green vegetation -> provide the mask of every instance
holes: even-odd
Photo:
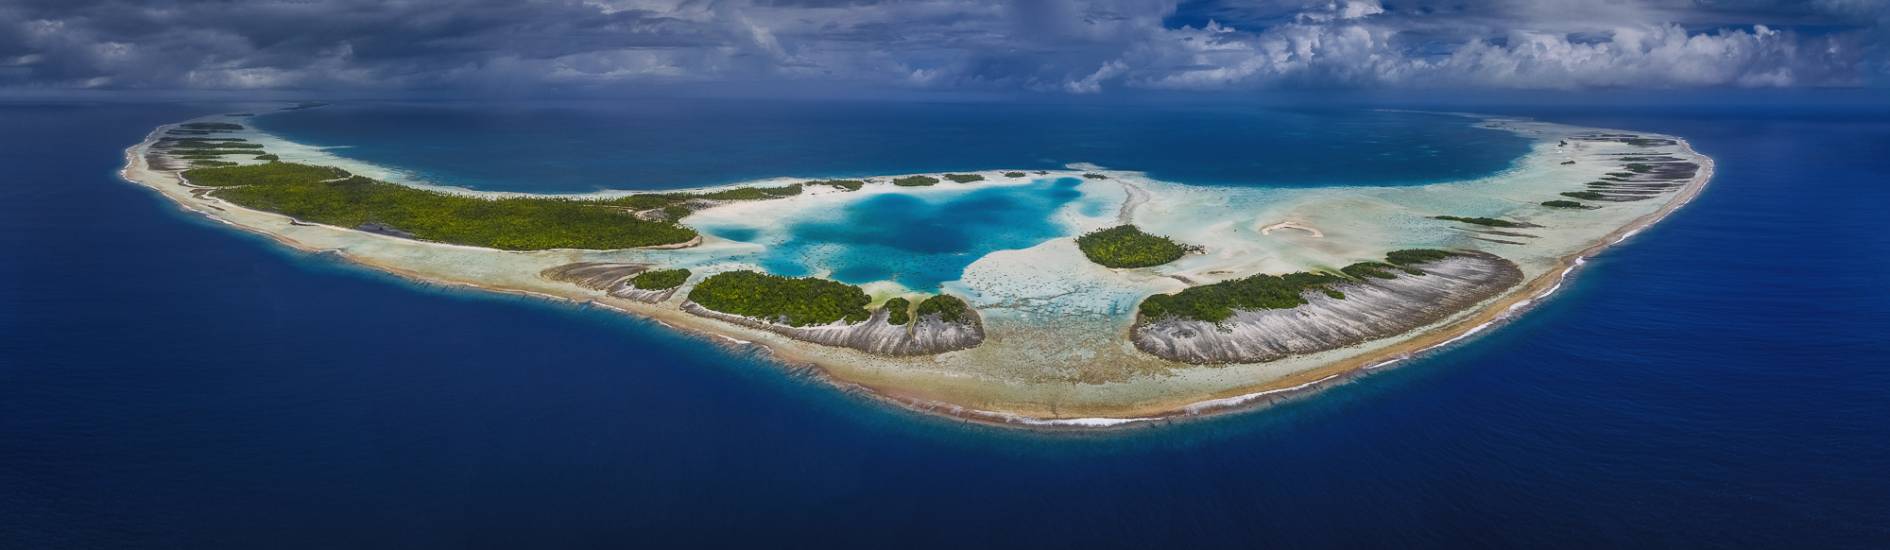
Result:
[[[1089,179],[1095,179],[1099,180],[1108,179],[1108,176],[1102,174],[1096,173],[1085,173],[1082,177]]]
[[[203,156],[236,155],[254,155],[259,153],[259,150],[239,149],[220,149],[198,148],[190,148],[186,149],[171,149],[166,152],[182,157]]]
[[[1361,280],[1369,278],[1396,279],[1397,275],[1385,270],[1398,268],[1392,264],[1381,262],[1360,262],[1340,268],[1342,273],[1352,278]]]
[[[1514,228],[1533,227],[1529,224],[1485,217],[1434,216],[1435,219],[1445,220],[1484,226],[1510,228]]]
[[[266,164],[218,168],[211,170],[186,170],[182,175],[193,186],[222,187],[244,185],[272,185],[294,183],[316,182],[348,177],[349,173],[337,168],[278,162]]]
[[[250,148],[228,147],[221,144],[211,143],[178,145],[159,150],[171,154],[247,154],[252,155],[265,153],[261,148]]]
[[[1340,269],[1344,276],[1327,273],[1302,272],[1280,275],[1261,274],[1235,280],[1188,288],[1178,293],[1149,296],[1138,309],[1145,320],[1170,317],[1215,322],[1226,320],[1239,310],[1285,309],[1307,304],[1301,293],[1315,289],[1335,299],[1344,299],[1344,293],[1329,286],[1341,282],[1371,278],[1391,279],[1397,277],[1393,269],[1416,275],[1424,274],[1411,265],[1438,260],[1456,254],[1443,250],[1411,249],[1387,253],[1387,262],[1359,262]]]
[[[1261,274],[1225,282],[1188,288],[1178,293],[1151,296],[1142,303],[1139,309],[1141,315],[1148,319],[1175,317],[1213,322],[1220,322],[1232,316],[1236,310],[1281,309],[1296,307],[1307,303],[1300,293],[1313,289],[1327,290],[1327,285],[1344,281],[1339,277],[1331,274],[1301,272],[1280,276]]]
[[[1399,266],[1407,266],[1435,261],[1458,255],[1457,253],[1442,250],[1428,249],[1405,249],[1388,252],[1386,258],[1389,263]]]
[[[693,230],[667,222],[641,220],[617,211],[577,201],[533,198],[483,199],[425,191],[358,177],[335,182],[305,181],[236,187],[217,193],[220,197],[243,206],[286,214],[303,220],[352,228],[371,223],[393,228],[425,240],[512,250],[531,250],[557,248],[613,249],[683,243],[697,236]]]
[[[803,192],[803,183],[777,187],[749,187],[729,189],[699,194],[677,193],[651,193],[631,195],[603,201],[602,204],[628,208],[634,210],[661,210],[672,219],[679,218],[692,210],[686,203],[693,200],[731,201],[764,200],[798,195]]]
[[[1605,198],[1604,194],[1594,191],[1574,191],[1572,192],[1562,192],[1560,195],[1572,198],[1584,200],[1600,200]]]
[[[1580,202],[1565,200],[1551,200],[1540,203],[1544,206],[1555,208],[1587,208],[1587,206]]]
[[[403,232],[424,240],[514,250],[531,250],[555,248],[613,249],[682,243],[697,237],[695,231],[672,223],[642,220],[593,202],[539,198],[482,199],[421,190],[359,177],[329,181],[349,175],[335,168],[276,162],[267,164],[190,169],[183,174],[194,185],[225,187],[216,196],[243,206],[287,215],[307,221],[345,227],[373,224]]]
[[[675,193],[651,193],[632,195],[609,200],[605,203],[615,206],[625,207],[634,210],[651,210],[680,205],[694,197],[690,195]]]
[[[191,164],[192,168],[199,167],[214,167],[233,166],[237,163],[217,160],[193,160]]]
[[[1651,165],[1639,163],[1631,163],[1624,166],[1625,169],[1634,173],[1645,173],[1650,172],[1653,168]]]
[[[690,196],[692,198],[697,198],[709,200],[730,200],[734,201],[761,200],[798,195],[802,193],[803,189],[799,183],[780,187],[746,187],[729,189]]]
[[[888,312],[887,323],[894,325],[904,325],[910,322],[910,313],[911,305],[910,301],[902,297],[890,299],[880,308]]]
[[[661,270],[646,271],[637,275],[631,279],[631,285],[637,289],[648,290],[665,290],[677,287],[686,282],[691,273],[688,269],[669,269]]]
[[[1387,253],[1385,262],[1361,262],[1346,266],[1339,271],[1354,279],[1363,280],[1367,278],[1394,279],[1397,275],[1388,270],[1397,270],[1415,276],[1424,276],[1424,272],[1411,266],[1443,259],[1457,255],[1453,252],[1431,249],[1404,249]]]
[[[893,179],[894,185],[901,186],[915,187],[920,186],[930,186],[939,183],[939,179],[927,176],[919,175]]]
[[[865,184],[864,180],[848,179],[833,179],[831,180],[819,180],[806,182],[804,185],[825,185],[834,187],[849,191],[859,191]]]
[[[238,140],[229,140],[217,141],[193,139],[173,141],[169,147],[178,148],[225,148],[248,149],[262,149],[265,145],[245,142]]]
[[[720,273],[703,280],[690,291],[688,299],[710,310],[760,319],[796,327],[828,324],[843,320],[852,323],[863,321],[871,316],[865,307],[872,299],[858,287],[828,280],[813,278],[790,278],[744,270]]]
[[[191,130],[206,131],[235,130],[242,130],[245,128],[241,125],[232,123],[198,122],[196,123],[187,123],[180,125],[180,128]]]
[[[1152,235],[1142,231],[1134,225],[1122,225],[1088,233],[1077,238],[1076,242],[1087,258],[1098,264],[1112,268],[1133,268],[1148,267],[1165,264],[1180,258],[1189,251],[1190,247],[1163,236]]]
[[[1008,178],[1021,178],[1027,175],[1025,172],[1019,172],[1014,171],[1010,172],[1005,172],[1003,175]]]
[[[968,183],[986,180],[984,176],[976,174],[955,174],[950,173],[942,175],[943,177],[957,183]]]
[[[1611,177],[1618,178],[1632,178],[1635,174],[1631,172],[1611,172],[1604,175]]]
[[[935,314],[943,321],[955,323],[965,320],[970,308],[964,301],[956,297],[944,294],[940,294],[928,298],[920,302],[916,309],[915,315],[920,318]]]
[[[254,156],[254,160],[268,161],[271,162],[278,161],[279,157],[274,154],[263,154],[255,157]]]
[[[157,140],[161,143],[173,142],[178,143],[219,142],[246,142],[246,138],[220,138],[198,137],[186,137],[182,138],[172,137],[164,137]]]

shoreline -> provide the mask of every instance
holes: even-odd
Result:
[[[156,190],[186,210],[270,239],[300,252],[325,254],[415,282],[569,302],[579,305],[594,304],[628,315],[642,317],[709,341],[765,350],[770,361],[780,363],[784,370],[814,370],[823,382],[842,390],[927,415],[952,417],[977,424],[1048,431],[1090,431],[1149,425],[1247,411],[1286,399],[1317,393],[1352,378],[1461,342],[1527,310],[1553,294],[1590,257],[1653,225],[1698,196],[1714,173],[1713,160],[1694,151],[1687,141],[1675,138],[1679,147],[1699,160],[1700,171],[1678,192],[1655,211],[1636,218],[1577,252],[1562,257],[1548,270],[1479,305],[1412,334],[1390,337],[1394,344],[1253,384],[1235,386],[1218,391],[1149,400],[1108,408],[1106,414],[1062,418],[1052,405],[977,408],[927,398],[908,389],[873,383],[877,376],[846,377],[815,357],[792,348],[739,338],[685,312],[573,291],[564,294],[437,277],[338,249],[307,245],[285,235],[224,218],[199,207],[222,210],[217,206],[181,200],[161,185],[169,182],[141,180],[140,175],[164,176],[165,172],[149,167],[145,153],[169,125],[163,125],[149,133],[143,142],[126,149],[127,165],[119,171],[122,179]],[[212,197],[196,197],[234,208],[255,212]],[[202,189],[178,183],[174,186],[187,194]],[[576,254],[583,251],[560,250],[545,254]],[[383,235],[408,244],[416,241]],[[436,242],[421,245],[460,247]],[[1130,206],[1126,201],[1121,215],[1127,214]]]
[[[1554,268],[1488,301],[1464,317],[1433,328],[1378,351],[1346,359],[1262,383],[1216,393],[1205,399],[1194,399],[1178,404],[1162,404],[1126,411],[1122,416],[1106,417],[1055,418],[1029,417],[1011,412],[953,408],[949,414],[971,421],[1016,428],[1058,429],[1075,428],[1089,429],[1127,427],[1217,416],[1255,410],[1286,399],[1310,395],[1380,369],[1423,356],[1463,342],[1536,307],[1560,289],[1589,258],[1622,243],[1694,200],[1714,175],[1715,165],[1713,158],[1698,154],[1685,139],[1676,139],[1681,149],[1700,158],[1700,171],[1664,206],[1604,236],[1601,241],[1561,259]]]

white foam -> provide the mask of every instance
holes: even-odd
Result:
[[[1444,347],[1466,339],[1492,326],[1495,322],[1485,322],[1474,327],[1454,337],[1434,345],[1424,348],[1419,351],[1428,351]]]
[[[969,409],[953,406],[939,407],[955,414],[980,417],[1018,425],[1052,427],[1088,427],[1093,428],[1118,426],[1147,421],[1160,420],[1156,417],[1139,417],[1121,418],[1099,417],[1059,418],[1040,418],[1002,412]]]
[[[1341,374],[1334,374],[1316,380],[1293,386],[1250,393],[1227,398],[1205,400],[1189,405],[1185,409],[1188,414],[1198,414],[1205,411],[1242,405],[1251,402],[1264,396],[1306,389],[1337,378]]]

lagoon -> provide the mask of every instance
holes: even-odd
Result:
[[[765,246],[754,261],[772,273],[789,276],[821,275],[854,285],[889,280],[914,290],[936,291],[941,283],[958,279],[966,266],[993,251],[1026,248],[1069,232],[1068,226],[1053,218],[1058,211],[1083,199],[1081,178],[1037,179],[1026,185],[969,188],[921,195],[886,193],[842,204],[828,212],[813,212],[785,224],[775,225],[743,216],[726,216],[703,222],[689,220],[710,235]],[[1087,212],[1098,212],[1106,204],[1098,199],[1075,205]],[[939,186],[960,185],[946,182]]]

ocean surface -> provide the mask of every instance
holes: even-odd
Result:
[[[349,103],[258,116],[257,126],[292,141],[331,148],[332,153],[381,166],[399,168],[421,181],[483,190],[567,193],[615,189],[671,189],[733,183],[773,177],[864,177],[906,173],[1006,169],[1059,169],[1076,162],[1150,173],[1155,178],[1199,184],[1248,185],[1409,184],[1474,177],[1504,168],[1526,151],[1527,141],[1507,132],[1477,128],[1452,115],[1351,109],[1238,109],[1181,105],[1138,108],[1104,105],[794,101],[770,102],[653,100],[636,102],[462,103]]]
[[[191,215],[116,176],[124,149],[158,124],[257,104],[0,103],[0,159],[10,170],[0,189],[0,548],[622,547],[817,544],[853,547],[1379,546],[1590,547],[1604,546],[1883,547],[1890,544],[1890,391],[1890,113],[1881,110],[1697,107],[1509,110],[1503,114],[1682,135],[1718,162],[1718,175],[1700,198],[1659,225],[1590,261],[1570,286],[1521,320],[1442,353],[1263,411],[1106,434],[1039,434],[968,425],[879,406],[757,359],[603,310],[424,286],[283,248]],[[518,106],[487,122],[456,107],[370,104],[264,119],[289,136],[472,187],[578,191],[601,187],[672,187],[781,175],[837,175],[1093,163],[1207,184],[1399,183],[1472,176],[1503,169],[1522,144],[1451,118],[1367,112],[1251,111],[1230,107],[1107,108],[1105,120],[1063,128],[1073,107],[876,105],[924,128],[865,115],[820,116],[805,104],[692,109]],[[652,128],[564,156],[647,110]],[[504,128],[496,142],[471,148],[473,128]]]

